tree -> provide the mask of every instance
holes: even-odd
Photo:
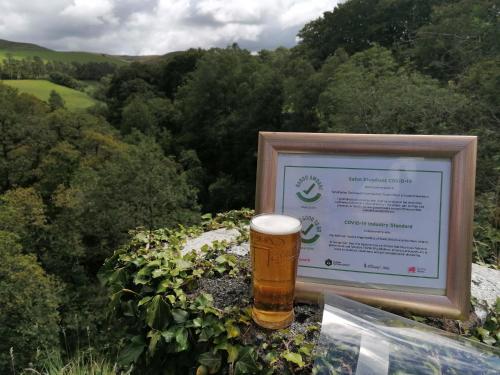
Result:
[[[51,110],[54,111],[58,109],[63,108],[65,104],[63,99],[55,90],[51,90],[48,102]]]
[[[127,105],[123,108],[121,118],[121,124],[120,129],[123,134],[129,134],[134,129],[139,130],[145,134],[151,136],[157,133],[157,122],[144,98],[138,95],[134,95]]]
[[[190,50],[176,54],[163,63],[161,69],[161,75],[158,82],[160,89],[165,93],[168,98],[173,99],[178,89],[185,81],[189,73],[195,70],[197,63],[204,53],[204,51],[199,49],[190,49]]]
[[[114,73],[109,84],[106,96],[109,109],[109,118],[110,122],[118,127],[121,120],[122,109],[128,102],[129,98],[135,95],[140,95],[149,98],[158,96],[158,90],[154,83],[158,81],[159,71],[155,64],[148,64],[132,63],[132,64],[122,67]]]
[[[42,59],[38,56],[34,56],[33,58],[32,65],[32,70],[34,74],[35,78],[39,78],[45,74],[46,70],[45,65]]]
[[[0,230],[10,232],[15,234],[19,237],[19,241],[27,252],[39,253],[39,246],[44,233],[47,228],[46,208],[41,197],[33,187],[27,188],[18,188],[7,191],[4,195],[0,196]]]
[[[308,57],[317,68],[340,47],[350,54],[364,50],[376,43],[384,47],[397,49],[410,47],[416,32],[419,27],[428,23],[433,6],[453,0],[350,0],[337,5],[333,11],[324,13],[323,16],[305,25],[298,35],[301,39],[297,49]]]
[[[229,201],[225,207],[230,208],[252,205],[255,182],[256,153],[258,133],[264,126],[266,130],[276,130],[281,129],[283,96],[282,89],[282,78],[274,69],[246,51],[238,48],[209,50],[199,61],[197,68],[183,86],[179,88],[176,103],[181,113],[179,122],[183,125],[178,134],[172,134],[180,140],[186,149],[194,149],[207,173],[207,186],[226,175],[239,183],[231,185],[224,184],[228,189],[225,194],[229,197]],[[210,204],[217,201],[206,186],[199,196],[205,210],[216,211],[223,208]]]
[[[54,279],[46,274],[37,262],[33,255],[21,255],[21,247],[17,241],[17,237],[11,233],[0,231],[0,256],[2,263],[0,270],[0,334],[2,338],[0,342],[0,373],[17,373],[18,369],[25,367],[35,358],[38,349],[46,353],[59,349],[59,329],[58,325],[59,315],[57,309],[60,304],[59,292],[60,288]],[[9,352],[12,348],[13,358]]]
[[[479,60],[491,58],[500,54],[500,14],[498,10],[498,0],[462,0],[434,8],[431,23],[422,27],[418,30],[412,55],[420,70],[437,78],[447,81],[455,78],[469,66]]]
[[[151,230],[161,227],[173,227],[179,224],[196,223],[199,217],[195,191],[178,165],[170,158],[165,157],[158,145],[148,138],[143,138],[136,146],[129,146],[126,151],[115,155],[96,169],[82,167],[73,180],[71,188],[58,194],[58,202],[65,202],[73,207],[70,222],[81,230],[83,243],[87,249],[87,262],[97,268],[105,258],[128,237],[128,231],[137,227],[144,227]],[[63,222],[69,221],[67,216]],[[137,133],[136,138],[142,137]]]
[[[390,51],[381,47],[374,47],[350,57],[348,61],[338,67],[330,78],[330,83],[320,97],[318,106],[321,129],[325,131],[342,132],[377,133],[430,134],[464,133],[476,126],[471,104],[466,97],[449,89],[440,87],[438,82],[397,64]]]
[[[481,60],[469,66],[462,76],[459,77],[458,84],[460,91],[471,96],[477,101],[478,105],[486,106],[492,115],[499,121],[500,115],[500,55],[494,58]]]
[[[0,192],[4,192],[13,186],[26,186],[35,179],[34,166],[39,155],[40,150],[44,148],[48,138],[44,126],[40,124],[40,120],[47,111],[47,105],[30,95],[24,94],[18,94],[17,90],[0,83]]]

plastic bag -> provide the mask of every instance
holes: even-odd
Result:
[[[332,294],[326,294],[320,338],[315,354],[313,374],[354,374],[358,375],[413,374],[431,375],[446,374],[500,374],[500,351],[494,348],[399,316]]]

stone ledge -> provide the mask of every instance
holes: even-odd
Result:
[[[472,264],[472,273],[471,294],[479,303],[475,308],[476,315],[483,321],[486,317],[487,311],[487,306],[491,307],[496,303],[496,298],[500,296],[500,271],[476,264]],[[206,232],[197,238],[189,239],[181,252],[184,254],[192,250],[200,251],[201,247],[205,245],[209,245],[215,240],[220,241],[224,240],[228,242],[233,241],[240,235],[237,229],[223,229]],[[243,256],[249,253],[249,244],[245,242],[239,245],[232,246],[228,251],[234,254]]]

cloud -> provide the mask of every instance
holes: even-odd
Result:
[[[314,0],[235,0],[231,1],[223,0],[0,0],[0,38],[34,43],[60,50],[78,50],[95,51],[119,54],[163,54],[171,51],[195,48],[225,47],[235,42],[250,50],[271,49],[283,45],[288,47],[294,45],[297,32],[307,22],[321,16],[324,11],[332,10],[338,1]]]
[[[73,0],[75,1],[60,12],[61,17],[65,18],[68,21],[81,23],[79,24],[90,26],[98,24],[115,24],[119,21],[113,14],[113,4],[111,0]]]

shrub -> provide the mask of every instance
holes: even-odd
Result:
[[[82,84],[77,80],[70,76],[64,73],[58,72],[54,72],[49,74],[49,80],[54,83],[57,84],[74,89],[79,90],[82,88]]]

